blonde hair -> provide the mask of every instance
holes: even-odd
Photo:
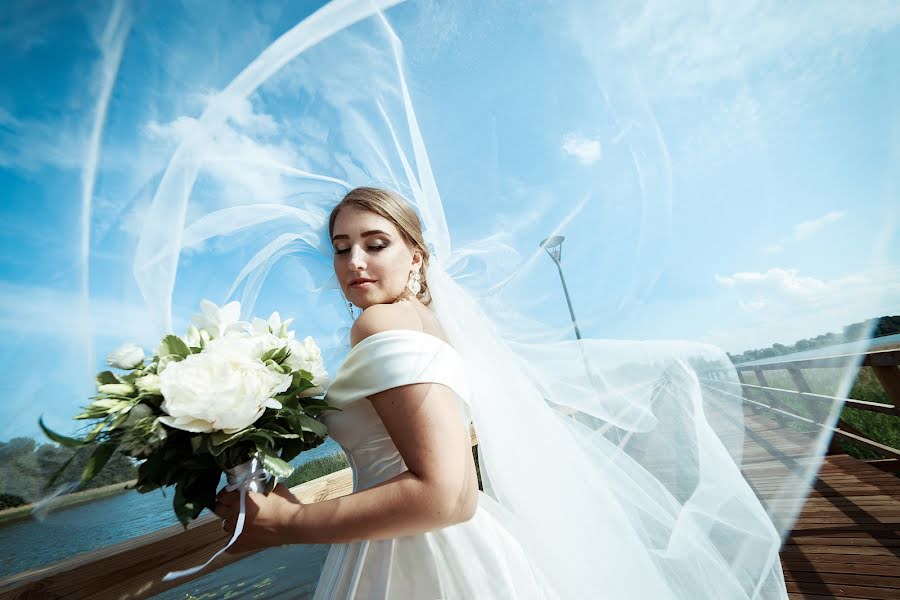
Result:
[[[423,304],[427,305],[431,304],[431,299],[426,278],[426,271],[430,256],[424,240],[421,224],[418,216],[412,207],[398,195],[388,190],[369,187],[359,187],[348,192],[332,210],[329,219],[329,237],[334,235],[334,225],[339,212],[343,207],[366,211],[379,215],[394,224],[407,244],[422,254],[422,265],[420,271],[420,281],[421,289],[416,296]]]

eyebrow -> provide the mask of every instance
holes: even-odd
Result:
[[[368,237],[374,235],[381,234],[386,236],[391,237],[389,233],[379,230],[372,230],[361,233],[361,237]],[[349,239],[349,235],[339,234],[341,235],[336,235],[331,239],[334,241],[340,239]]]

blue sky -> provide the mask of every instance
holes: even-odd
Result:
[[[407,2],[384,11],[403,48],[403,73],[456,250],[498,232],[509,251],[471,284],[479,291],[515,273],[496,298],[501,305],[572,334],[555,266],[537,244],[553,232],[566,235],[562,261],[575,310],[586,337],[622,339],[686,339],[712,343],[732,352],[809,337],[900,308],[900,268],[897,230],[900,151],[900,9],[892,1],[784,6],[749,1],[740,3],[602,2],[506,5],[477,2]],[[0,273],[3,422],[0,438],[35,434],[40,413],[61,428],[91,392],[91,377],[108,351],[125,339],[151,346],[162,330],[158,311],[148,307],[133,272],[148,215],[157,215],[163,239],[217,210],[261,203],[300,208],[311,219],[340,197],[340,186],[297,175],[302,170],[358,184],[388,180],[404,170],[397,151],[413,148],[388,31],[377,17],[364,20],[287,61],[246,94],[224,93],[243,70],[261,71],[269,45],[319,8],[321,3],[94,3],[82,8],[18,1],[0,9],[0,172]],[[253,314],[295,316],[297,333],[319,336],[334,369],[344,347],[333,323],[349,324],[335,292],[311,307],[309,289],[329,283],[327,255],[296,251],[277,261],[260,289]],[[174,327],[182,331],[202,297],[222,302],[241,268],[269,241],[297,230],[285,219],[183,249],[171,301]],[[182,192],[162,185],[177,148],[188,145],[199,164],[183,219],[159,207]],[[148,293],[169,297],[155,278]]]

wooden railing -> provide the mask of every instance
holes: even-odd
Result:
[[[884,467],[890,470],[897,470],[900,450],[871,439],[840,417],[834,427],[825,424],[828,416],[825,409],[836,401],[842,401],[844,406],[863,411],[874,412],[900,417],[900,349],[876,349],[859,353],[847,353],[808,358],[801,357],[792,359],[789,355],[780,360],[756,361],[735,365],[740,382],[741,394],[747,403],[765,408],[778,416],[794,419],[829,429],[832,434],[832,444],[828,453],[841,453],[836,444],[837,439],[852,441],[887,459]],[[807,369],[844,369],[870,367],[873,371],[891,403],[887,404],[830,396],[813,392],[804,374]],[[783,371],[789,375],[796,389],[775,388],[769,384],[767,373]],[[810,416],[798,415],[783,400],[784,396],[800,399],[809,407]],[[722,378],[718,378],[716,373],[711,373],[707,375],[714,384],[729,384]],[[757,383],[750,383],[747,376],[751,373],[755,376]]]

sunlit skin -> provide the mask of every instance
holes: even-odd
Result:
[[[403,296],[411,273],[420,269],[422,262],[422,254],[410,248],[392,222],[374,213],[346,208],[339,212],[334,224],[332,241],[334,253],[334,269],[345,297],[359,308],[365,309],[375,304],[391,303]],[[360,279],[374,280],[355,286],[353,282]]]
[[[441,384],[419,383],[389,389],[368,397],[409,470],[370,488],[335,499],[303,505],[280,483],[270,495],[248,493],[245,526],[237,542],[228,550],[232,554],[292,543],[340,543],[411,535],[467,521],[475,514],[479,493],[468,431],[460,425],[453,391]],[[410,274],[422,266],[422,253],[408,245],[392,222],[367,211],[341,209],[336,219],[333,232],[334,270],[346,298],[363,310],[351,328],[351,345],[384,330],[409,329],[444,338],[442,329],[428,309],[405,290]],[[238,492],[220,492],[214,512],[223,519],[223,531],[232,534],[239,510]],[[353,284],[356,279],[370,280],[363,284]]]

